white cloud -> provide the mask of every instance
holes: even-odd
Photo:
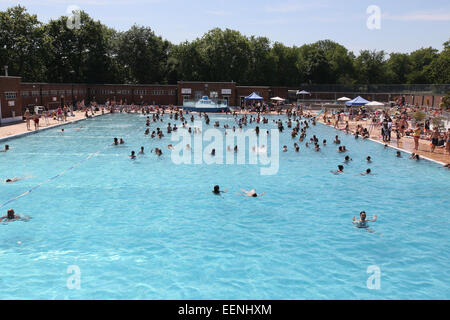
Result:
[[[388,20],[397,21],[424,21],[428,22],[439,21],[450,21],[450,11],[449,13],[441,12],[423,12],[419,13],[409,13],[402,15],[395,15],[387,14],[383,15],[383,18]]]

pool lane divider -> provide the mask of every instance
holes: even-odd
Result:
[[[102,151],[107,149],[107,148],[111,147],[111,145],[107,145],[107,146],[94,153],[90,154],[89,156],[75,164],[58,174],[48,179],[25,192],[20,195],[13,198],[0,205],[0,209],[4,208],[7,205],[31,193],[39,188],[44,185],[60,177],[79,166],[83,163],[89,160],[93,157],[97,155]],[[134,128],[125,136],[127,137],[135,128]],[[84,119],[80,119],[76,121],[86,120]],[[61,124],[64,125],[66,124]]]
[[[89,160],[90,159],[94,156],[99,154],[102,150],[106,149],[107,148],[103,148],[103,149],[91,154],[87,157],[69,168],[39,184],[25,192],[20,195],[13,198],[0,205],[0,209],[13,202],[31,193],[39,188],[44,185],[62,176],[66,173],[74,169],[79,166],[84,162]]]

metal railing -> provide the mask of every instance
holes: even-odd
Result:
[[[298,87],[304,90],[311,92],[342,92],[381,93],[408,94],[414,93],[417,94],[419,93],[424,94],[447,94],[450,90],[450,84],[375,84],[365,85],[357,84],[353,85],[337,84],[303,84]]]

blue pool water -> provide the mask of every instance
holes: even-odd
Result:
[[[282,134],[280,145],[288,145],[289,153],[280,153],[280,168],[277,175],[261,177],[258,165],[173,165],[167,149],[171,137],[160,140],[144,136],[145,116],[133,114],[114,114],[67,125],[63,134],[56,128],[7,142],[12,148],[11,152],[0,154],[0,178],[27,176],[32,178],[12,184],[0,184],[0,205],[78,163],[77,167],[1,209],[2,215],[10,207],[33,218],[29,221],[0,224],[0,299],[446,299],[450,298],[449,244],[450,172],[431,162],[395,158],[395,151],[373,142],[357,140],[339,132],[342,142],[350,151],[353,162],[345,168],[346,174],[338,176],[329,173],[343,162],[344,155],[337,153],[332,141],[337,132],[320,124],[308,130],[308,140],[314,134],[330,143],[317,153],[301,144],[300,154],[294,153],[289,129]],[[378,215],[380,220],[371,224],[374,234],[355,228],[350,220],[363,209],[369,216]],[[68,267],[76,265],[81,271],[81,289],[72,291],[67,287]],[[381,270],[379,290],[368,290],[368,266],[378,266]],[[236,196],[241,187],[268,193],[257,199]],[[142,144],[148,153],[132,162],[127,156],[132,149],[138,151]],[[210,191],[216,183],[229,191],[221,197],[213,196]],[[234,120],[221,115],[211,115],[211,123],[217,120],[234,125]],[[113,137],[123,137],[128,144],[118,147],[110,146]],[[159,159],[149,151],[156,146],[162,147],[164,155]],[[376,176],[357,176],[369,166]],[[375,162],[368,166],[364,160],[369,154]],[[168,119],[160,126],[165,131]],[[87,161],[80,162],[92,154],[96,154]]]

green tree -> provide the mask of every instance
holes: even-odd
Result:
[[[8,65],[10,75],[21,76],[24,81],[45,81],[45,54],[48,50],[45,45],[44,32],[42,23],[38,21],[37,16],[28,14],[24,7],[16,6],[0,12],[0,60],[2,65]]]
[[[116,82],[117,72],[114,61],[115,57],[113,38],[115,34],[115,31],[104,26],[99,21],[95,21],[84,12],[80,12],[81,23],[79,28],[67,28],[67,22],[68,18],[63,16],[58,19],[50,21],[45,27],[49,45],[49,49],[47,61],[47,78],[53,82],[66,82],[103,83]]]
[[[298,47],[288,47],[279,42],[275,42],[272,48],[272,54],[275,64],[275,73],[271,76],[269,76],[272,80],[270,84],[280,86],[295,86],[303,82],[304,82],[303,74],[299,71],[302,64],[300,56]]]
[[[426,70],[429,65],[438,57],[438,51],[435,49],[430,47],[428,48],[423,48],[415,51],[410,54],[411,68],[412,71],[409,74],[406,81],[410,84],[427,84],[432,82],[430,75]]]
[[[444,42],[444,48],[437,58],[432,61],[425,71],[429,74],[431,80],[436,84],[450,84],[450,41]]]
[[[407,82],[407,78],[412,69],[410,58],[408,54],[398,53],[392,53],[387,63],[387,76],[390,83],[397,84],[404,84]]]
[[[125,73],[126,81],[130,83],[152,83],[165,82],[165,77],[169,51],[169,42],[164,40],[160,37],[156,36],[150,28],[145,27],[141,27],[134,25],[131,29],[119,35],[119,40],[117,56],[118,60],[123,66]]]
[[[385,51],[376,51],[364,50],[360,52],[360,54],[355,60],[355,72],[357,77],[358,83],[365,84],[378,84],[386,82],[387,78],[386,73],[386,68]]]

